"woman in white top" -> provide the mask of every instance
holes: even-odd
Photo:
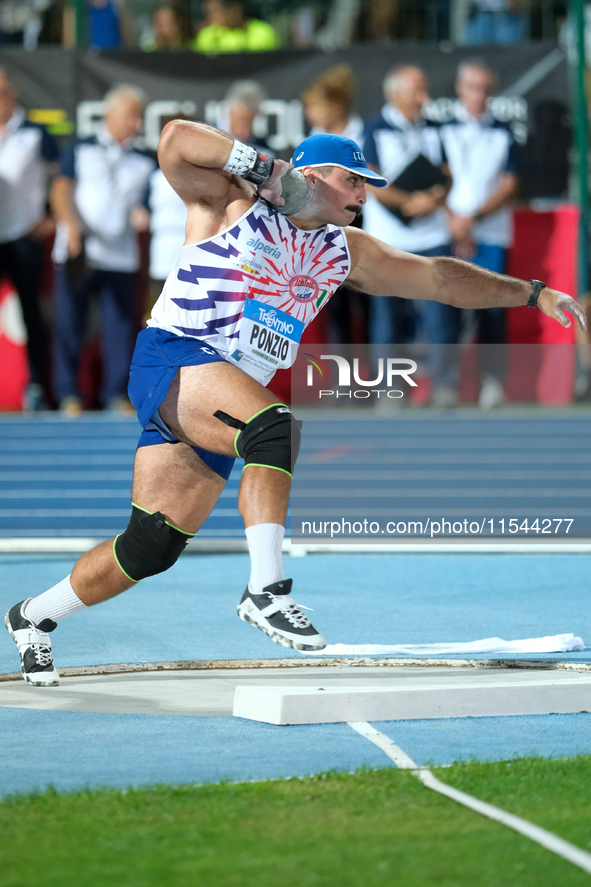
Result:
[[[353,139],[362,147],[363,123],[362,118],[352,112],[353,97],[357,89],[357,82],[350,68],[344,63],[327,70],[310,82],[301,95],[306,119],[311,128],[310,134],[330,133]]]

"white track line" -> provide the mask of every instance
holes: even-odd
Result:
[[[393,741],[366,722],[349,722],[349,726],[378,747],[395,763],[398,768],[410,770],[426,787],[443,795],[471,809],[516,831],[578,867],[591,874],[591,854],[548,831],[530,822],[454,788],[438,780],[428,767],[420,767],[401,749]]]
[[[500,541],[482,542],[452,542],[444,541],[438,542],[364,543],[326,542],[314,544],[300,541],[303,537],[299,537],[290,543],[284,542],[284,550],[297,557],[315,553],[473,553],[501,553],[554,554],[575,553],[582,554],[591,553],[591,540],[580,540],[576,542],[518,542]]]
[[[344,543],[303,544],[286,539],[283,543],[283,553],[298,557],[314,554],[334,553],[339,554],[359,553],[420,554],[430,553],[443,554],[457,553],[480,554],[484,553],[507,554],[591,554],[591,540],[580,540],[576,542],[523,543],[513,542],[462,543],[458,542],[350,544]],[[87,547],[83,548],[79,537],[58,536],[28,536],[0,537],[0,553],[83,551],[103,541],[98,535],[114,535],[115,531],[96,530],[97,537],[87,537]],[[202,530],[197,538],[189,543],[187,554],[191,554],[201,549],[218,546],[226,553],[240,553],[248,550],[243,530]],[[119,516],[129,515],[129,508],[87,512],[83,509],[63,510],[64,516]],[[34,510],[21,510],[25,516],[56,516],[57,509]],[[233,517],[238,515],[237,509],[218,509],[213,512],[213,517]],[[16,514],[14,510],[2,509],[0,514]],[[228,536],[241,537],[229,543]],[[204,537],[214,537],[206,542]]]

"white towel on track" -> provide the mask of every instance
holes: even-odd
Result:
[[[496,637],[470,642],[408,645],[355,645],[339,644],[329,645],[317,653],[307,653],[307,655],[353,656],[358,655],[400,655],[467,654],[508,654],[569,652],[585,650],[583,640],[570,633],[546,637],[509,641]]]

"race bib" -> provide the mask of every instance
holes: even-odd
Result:
[[[249,375],[261,382],[278,369],[290,367],[295,359],[299,343],[305,328],[305,324],[290,315],[265,303],[247,298],[240,326],[238,347],[228,354],[228,359],[237,365]]]

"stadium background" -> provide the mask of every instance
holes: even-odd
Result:
[[[568,168],[572,143],[571,92],[567,52],[553,40],[533,43],[506,46],[464,47],[398,44],[390,46],[358,45],[328,53],[316,49],[280,51],[207,57],[191,52],[165,53],[123,50],[99,52],[42,47],[31,53],[12,48],[0,50],[0,64],[6,64],[30,119],[43,124],[62,143],[75,133],[82,138],[95,132],[100,123],[103,94],[118,82],[141,85],[148,97],[142,143],[147,149],[156,150],[162,119],[180,112],[216,124],[226,89],[239,77],[257,79],[267,92],[255,130],[284,159],[307,133],[299,94],[309,80],[328,67],[346,61],[360,83],[355,110],[365,118],[378,111],[383,103],[381,84],[386,71],[397,64],[419,64],[429,76],[432,97],[424,113],[435,120],[445,120],[453,113],[455,72],[460,61],[477,53],[499,71],[499,94],[492,102],[496,117],[510,123],[521,147],[520,204],[515,214],[515,242],[509,257],[508,273],[526,279],[537,276],[553,287],[574,295],[576,287],[579,211],[576,204],[576,185]],[[522,383],[522,365],[511,363],[506,388],[510,400],[570,403],[576,363],[574,350],[553,356],[549,345],[574,343],[574,330],[564,331],[546,318],[522,308],[508,311],[508,342],[545,345],[545,353],[540,359],[540,376],[551,374],[555,381]],[[0,410],[20,409],[27,373],[23,330],[16,298],[8,284],[0,283]],[[99,368],[98,343],[91,338],[84,356],[82,377],[85,401],[90,407],[95,403]],[[51,243],[47,243],[44,303],[46,316],[51,317]],[[326,341],[323,314],[306,332],[304,343]],[[463,355],[464,400],[469,401],[470,356]],[[275,381],[275,389],[281,397],[289,397],[289,378],[285,373]],[[146,295],[146,285],[139,288],[137,315],[140,327]]]

